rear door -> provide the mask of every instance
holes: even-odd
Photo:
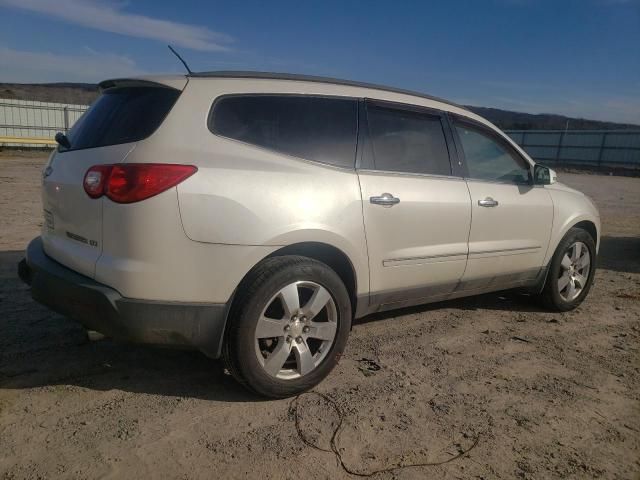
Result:
[[[361,187],[370,269],[371,303],[392,305],[435,295],[443,295],[453,291],[464,272],[467,256],[467,242],[471,219],[471,208],[468,190],[464,180],[452,172],[448,138],[450,133],[443,113],[434,110],[384,102],[367,101],[362,116],[367,120],[361,122],[362,155],[358,172]]]
[[[161,123],[179,95],[179,90],[146,83],[142,85],[108,88],[71,129],[68,135],[71,147],[67,149],[60,147],[53,153],[43,172],[42,197],[44,218],[42,235],[45,252],[60,263],[82,274],[93,277],[95,273],[95,264],[102,251],[102,206],[103,198],[92,199],[85,193],[83,185],[84,175],[91,166],[102,164],[110,164],[122,162],[132,150],[136,142],[150,136]]]
[[[542,266],[549,240],[553,221],[553,205],[549,192],[541,186],[534,186],[530,180],[530,164],[503,138],[491,129],[478,123],[461,119],[454,119],[453,128],[461,153],[472,203],[472,223],[469,238],[469,257],[461,288],[468,289],[517,285],[535,279]]]

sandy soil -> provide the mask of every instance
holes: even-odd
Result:
[[[565,314],[547,313],[525,298],[512,293],[487,295],[370,317],[355,324],[342,364],[316,389],[328,398],[305,394],[296,401],[264,401],[247,394],[224,371],[222,365],[195,352],[172,351],[120,344],[109,340],[89,343],[80,327],[32,302],[27,288],[16,278],[16,265],[28,240],[37,234],[40,225],[39,176],[43,158],[4,158],[0,158],[0,473],[3,478],[138,478],[351,478],[345,470],[364,473],[410,463],[448,463],[400,469],[378,474],[376,478],[640,478],[640,179],[589,175],[561,174],[561,180],[588,193],[602,209],[604,232],[596,282],[588,299],[578,310]],[[331,451],[331,443],[342,458],[342,466]],[[332,435],[341,420],[341,428],[332,443]],[[329,452],[307,446],[300,435],[310,443]]]

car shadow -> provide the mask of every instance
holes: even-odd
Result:
[[[610,270],[625,273],[640,273],[640,236],[632,237],[602,236],[601,240],[600,249],[598,257],[598,268]]]
[[[165,349],[122,343],[106,339],[95,342],[89,341],[83,328],[75,322],[48,310],[31,299],[29,288],[17,278],[17,263],[25,253],[21,251],[0,251],[0,389],[23,389],[41,387],[65,388],[70,385],[99,391],[119,390],[129,392],[168,396],[197,398],[222,402],[254,402],[263,400],[240,387],[226,371],[221,361],[210,359],[195,351]],[[427,311],[439,308],[531,310],[535,306],[512,295],[494,294],[400,310],[387,314],[370,315],[357,323],[364,323],[419,311]]]
[[[128,392],[203,399],[222,402],[255,402],[263,400],[241,387],[225,370],[221,361],[213,360],[196,351],[167,349],[121,343],[107,339],[90,342],[83,328],[75,322],[51,311],[32,300],[29,288],[17,277],[17,263],[24,255],[24,251],[2,251],[0,255],[0,389],[24,389],[40,387],[62,387],[72,386],[101,391],[119,390]]]
[[[198,352],[165,349],[120,343],[107,339],[96,342],[90,342],[81,326],[39,305],[31,299],[29,289],[17,278],[17,263],[24,256],[24,251],[1,251],[0,256],[0,388],[19,389],[49,386],[74,386],[103,391],[115,390],[169,396],[198,398],[223,402],[261,401],[261,398],[248,392],[237,384],[225,371],[222,362],[209,359]],[[444,308],[467,310],[505,310],[517,312],[546,312],[531,297],[512,291],[506,291],[412,307],[369,315],[354,322],[359,325],[409,314],[422,313]],[[598,267],[621,272],[640,273],[640,237],[602,237]]]

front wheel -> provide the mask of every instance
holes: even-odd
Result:
[[[544,288],[541,297],[545,305],[552,310],[561,311],[569,311],[580,305],[587,295],[592,284],[596,265],[596,250],[595,241],[588,232],[579,228],[571,228],[560,242],[551,261]]]
[[[328,266],[312,259],[298,256],[283,256],[268,259],[254,269],[243,283],[233,307],[223,353],[228,370],[241,384],[261,395],[274,398],[281,398],[294,395],[313,388],[333,369],[345,347],[351,325],[351,302],[347,291],[339,276]]]

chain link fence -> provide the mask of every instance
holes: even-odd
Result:
[[[67,132],[89,106],[79,105],[9,99],[0,99],[0,146],[39,148],[55,145],[54,136],[57,131]]]
[[[549,166],[580,167],[586,167],[596,169],[625,169],[640,170],[640,130],[579,131],[513,130],[505,132],[528,153],[533,159]]]

